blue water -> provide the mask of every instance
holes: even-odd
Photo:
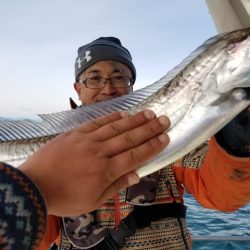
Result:
[[[235,212],[231,213],[225,213],[201,207],[193,197],[185,193],[185,203],[187,207],[187,223],[192,235],[234,236],[250,236],[250,204],[241,208]],[[198,242],[194,241],[193,250],[209,250],[213,249],[224,250],[250,250],[250,241],[246,242],[237,242],[233,241],[229,242],[227,241],[222,242],[202,241]]]

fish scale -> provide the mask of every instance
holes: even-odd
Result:
[[[165,167],[197,147],[216,133],[246,107],[250,105],[250,100],[243,88],[250,88],[250,28],[245,29],[219,35],[209,39],[192,53],[180,64],[156,82],[130,94],[110,100],[71,110],[50,114],[39,115],[41,121],[24,120],[0,121],[0,161],[8,162],[17,166],[49,140],[63,132],[76,127],[85,122],[115,111],[126,111],[133,113],[146,109],[152,109],[158,116],[164,114],[170,118],[171,126],[167,132],[170,138],[170,143],[162,152],[139,168],[137,172],[141,178]]]

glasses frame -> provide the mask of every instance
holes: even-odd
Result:
[[[98,87],[93,88],[88,86],[87,83],[88,80],[91,79],[95,78],[96,77],[91,77],[87,78],[84,80],[78,80],[78,83],[84,84],[86,88],[93,89],[100,89],[105,88],[106,84],[107,86],[108,80],[112,85],[113,87],[118,88],[127,88],[133,85],[134,83],[134,79],[132,77],[122,76],[126,79],[129,79],[130,83],[128,86],[120,87],[118,87],[114,86],[113,82],[112,81],[113,78],[117,78],[115,77],[108,78],[102,77],[101,76],[99,77],[106,81],[103,82],[104,85],[103,86],[98,88]]]

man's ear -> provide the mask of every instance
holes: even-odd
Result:
[[[74,84],[74,88],[80,98],[81,90],[81,84],[76,82]]]

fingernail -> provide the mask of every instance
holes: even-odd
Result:
[[[165,126],[170,124],[170,122],[167,116],[160,116],[158,119],[158,120],[160,124]]]
[[[164,143],[168,142],[169,138],[166,134],[162,133],[164,134],[159,135],[158,138],[160,142]]]
[[[138,175],[134,172],[134,173],[129,174],[128,177],[128,185],[131,186],[136,184],[139,183],[140,179]]]
[[[155,113],[153,111],[149,110],[145,110],[144,112],[144,116],[148,119],[150,120],[154,118],[155,118]]]

